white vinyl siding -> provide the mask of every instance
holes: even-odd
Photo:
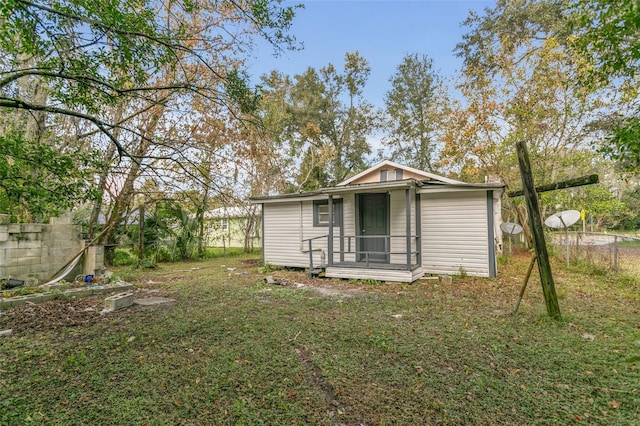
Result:
[[[430,194],[426,193],[422,194],[422,265],[425,272],[430,273],[456,274],[463,271],[470,275],[489,276],[487,199],[485,191],[475,191],[463,192],[455,192]]]
[[[347,252],[348,248],[348,236],[352,237],[356,235],[355,214],[355,194],[349,194],[343,197],[343,222],[345,239],[344,237],[344,251]],[[351,262],[355,261],[356,242],[355,238],[351,238],[351,246],[352,254],[345,254],[344,261]],[[339,229],[334,233],[336,244],[334,262],[340,262],[339,252],[339,234],[340,236]]]
[[[299,201],[263,204],[264,237],[263,254],[265,264],[305,268],[309,267],[309,247],[307,239],[329,235],[329,227],[314,227],[313,212],[313,200]],[[323,237],[313,241],[312,246],[313,252],[314,266],[318,266],[328,261],[327,244],[327,238]],[[340,227],[334,227],[334,244],[335,258],[338,258]]]
[[[263,221],[264,225],[263,238],[263,255],[265,264],[284,266],[303,266],[305,261],[305,256],[300,250],[301,231],[300,214],[300,202],[288,203],[267,204],[263,205]],[[306,262],[308,265],[308,257]]]

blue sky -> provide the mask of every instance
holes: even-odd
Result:
[[[304,4],[306,8],[297,10],[291,33],[305,46],[302,51],[286,52],[278,58],[272,57],[272,49],[265,44],[258,45],[256,57],[249,65],[253,80],[258,81],[258,76],[274,69],[289,75],[302,74],[309,66],[318,69],[332,62],[338,70],[342,69],[345,53],[358,50],[363,57],[368,60],[372,70],[365,91],[365,99],[382,108],[384,95],[391,87],[388,81],[406,54],[413,53],[425,54],[433,59],[435,70],[444,78],[453,77],[461,66],[461,60],[454,55],[453,50],[462,39],[462,34],[468,30],[461,25],[471,9],[481,12],[487,7],[493,7],[496,1],[476,0],[424,0],[404,1],[382,0],[302,0],[285,4]]]

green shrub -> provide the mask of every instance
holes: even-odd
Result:
[[[133,265],[137,260],[135,256],[131,252],[129,249],[119,248],[115,248],[113,258],[113,266],[122,266]]]

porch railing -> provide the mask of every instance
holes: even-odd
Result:
[[[311,271],[316,268],[314,268],[313,254],[314,250],[313,245],[314,241],[317,241],[323,239],[328,239],[328,235],[325,235],[316,237],[313,238],[305,239],[301,242],[306,243],[307,243],[308,247],[309,259],[309,275],[311,275]],[[314,249],[317,251],[321,250],[320,248],[316,248],[318,249]],[[325,265],[320,265],[321,268]]]
[[[338,239],[340,248],[336,253],[340,255],[340,262],[344,262],[345,255],[353,255],[356,262],[364,262],[367,269],[371,263],[375,263],[370,258],[375,257],[383,256],[391,262],[391,255],[400,255],[405,257],[406,261],[398,264],[405,265],[409,271],[413,265],[420,265],[421,253],[421,237],[414,235],[371,235],[363,236],[338,236],[333,238]],[[384,242],[384,248],[382,251],[374,250],[362,250],[362,244],[367,240],[380,240],[382,238]],[[392,244],[391,243],[392,239],[401,239],[405,247],[409,244],[409,249],[397,251],[391,251]],[[396,244],[397,248],[403,244]]]
[[[313,252],[321,250],[319,242],[323,240],[322,248],[327,248],[328,254],[326,265],[320,265],[320,267],[328,266],[332,266],[338,263],[345,264],[345,255],[353,255],[355,263],[359,264],[364,262],[366,268],[369,268],[371,263],[378,263],[395,264],[400,266],[404,266],[407,270],[411,270],[413,266],[421,264],[421,237],[416,235],[407,236],[405,235],[380,235],[358,236],[334,236],[334,247],[337,240],[339,248],[337,251],[333,247],[330,251],[328,245],[329,235],[320,236],[303,240],[303,244],[306,243],[309,255],[309,266],[310,270],[314,269],[314,265]],[[384,249],[380,251],[362,249],[363,242],[369,239],[384,240]],[[392,246],[391,242],[393,238],[401,239],[405,241],[409,241],[410,246],[407,250],[399,251],[391,251]],[[400,255],[405,257],[405,262],[391,262],[391,255]],[[388,262],[376,262],[374,257],[383,257],[389,260]],[[339,255],[339,262],[335,262],[335,254]]]

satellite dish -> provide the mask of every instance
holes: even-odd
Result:
[[[500,224],[500,226],[501,230],[507,234],[509,234],[508,243],[509,241],[509,255],[513,254],[512,253],[512,251],[511,244],[512,246],[512,241],[511,235],[516,235],[522,232],[523,229],[522,226],[516,223],[506,222],[504,222]]]
[[[516,235],[522,232],[523,229],[522,226],[516,223],[507,222],[503,222],[500,226],[501,230],[506,233],[512,235]]]
[[[548,217],[545,221],[545,225],[551,228],[561,229],[562,228],[566,228],[572,225],[577,222],[580,218],[580,212],[576,210],[568,210],[556,213]]]

